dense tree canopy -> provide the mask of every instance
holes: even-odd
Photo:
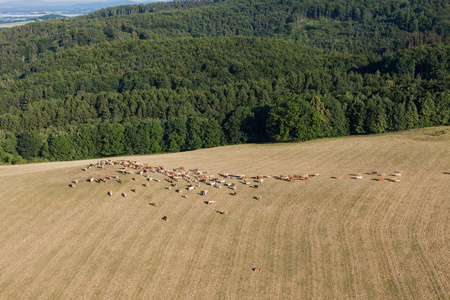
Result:
[[[11,163],[40,159],[65,160],[107,156],[193,150],[206,147],[251,142],[303,141],[323,137],[386,132],[428,126],[450,124],[450,45],[450,6],[447,1],[380,0],[376,1],[330,0],[207,1],[201,0],[156,3],[108,8],[77,18],[40,22],[0,31],[0,162]]]

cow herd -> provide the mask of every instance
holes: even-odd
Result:
[[[184,198],[188,198],[188,194],[204,186],[219,190],[223,188],[231,190],[230,195],[236,196],[239,184],[249,187],[256,191],[266,180],[271,178],[283,181],[292,182],[300,180],[305,181],[315,178],[323,177],[323,173],[308,173],[288,175],[281,175],[277,176],[267,175],[248,176],[241,174],[237,174],[223,173],[215,176],[206,171],[201,171],[198,169],[187,170],[183,167],[169,169],[164,165],[152,166],[134,161],[126,160],[101,160],[94,164],[90,164],[81,170],[85,172],[92,172],[91,169],[101,169],[104,173],[109,165],[118,167],[113,174],[96,178],[90,176],[85,180],[90,183],[101,183],[114,182],[122,185],[127,175],[133,175],[130,182],[136,182],[137,186],[138,175],[143,177],[146,182],[138,186],[149,188],[151,183],[161,183],[161,176],[157,177],[158,174],[163,176],[163,180],[170,185],[165,188],[170,191],[174,189],[176,193],[180,195]],[[382,173],[374,171],[364,174],[365,175],[377,175],[373,180],[382,181],[400,182],[402,171],[395,171],[388,177]],[[360,180],[364,178],[362,173],[357,172],[348,176],[351,178]],[[75,188],[79,181],[77,178],[69,183],[69,187]],[[203,189],[198,194],[208,198],[208,189]],[[128,190],[135,194],[138,193],[138,188],[135,187]],[[125,198],[127,195],[126,190],[118,194]],[[110,190],[106,192],[111,198],[113,195],[113,191]],[[255,199],[262,200],[262,195],[252,197]],[[216,202],[211,200],[204,203],[210,205]],[[344,177],[340,175],[331,178],[340,179]]]
[[[103,184],[110,182],[117,185],[116,190],[122,190],[114,193],[124,198],[127,198],[127,191],[131,191],[131,194],[137,194],[143,189],[151,189],[153,185],[165,186],[165,190],[174,190],[176,194],[187,199],[189,195],[197,195],[209,198],[221,190],[228,190],[230,196],[234,196],[238,195],[237,189],[249,188],[265,194],[270,200],[270,194],[266,189],[262,188],[268,179],[278,180],[284,182],[307,181],[313,178],[319,178],[323,177],[323,173],[308,173],[276,176],[268,175],[247,176],[242,174],[221,173],[216,176],[211,174],[207,171],[202,171],[198,169],[190,169],[188,170],[183,167],[168,169],[166,165],[152,166],[134,161],[126,160],[101,160],[94,164],[90,164],[86,167],[82,169],[85,173],[92,173],[94,168],[96,177],[84,175],[84,179],[79,178],[70,182],[69,187],[74,188],[78,185],[79,181],[83,182]],[[363,174],[358,172],[347,176],[350,178],[361,180],[367,176],[376,176],[371,180],[378,181],[385,181],[400,182],[403,171],[396,171],[388,175],[373,171]],[[203,201],[204,204],[217,206],[216,199]],[[229,215],[226,210],[221,209],[216,211],[219,215]],[[264,198],[259,194],[252,197],[260,202]],[[108,196],[113,197],[113,191],[109,189],[105,192]],[[166,222],[170,220],[170,216],[164,215],[161,219]],[[152,207],[158,207],[158,202],[152,202],[148,204]],[[339,175],[330,178],[339,179],[343,179],[343,175]],[[261,268],[253,268],[253,271],[260,272]],[[145,183],[139,184],[139,179]],[[107,172],[111,175],[102,175]],[[135,185],[131,189],[129,185]],[[115,167],[112,171],[110,167]],[[249,194],[248,192],[241,195]],[[129,175],[133,175],[130,179]],[[130,183],[125,185],[126,182]]]

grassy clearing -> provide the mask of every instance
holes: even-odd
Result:
[[[173,190],[167,190],[168,182],[152,182],[147,189],[141,185],[146,182],[142,176],[125,175],[123,183],[86,183],[87,178],[114,174],[118,167],[80,171],[89,161],[50,163],[0,167],[0,298],[82,298],[125,299],[148,298],[225,299],[386,298],[440,299],[450,294],[450,173],[450,133],[434,135],[436,128],[391,134],[318,140],[304,143],[232,146],[181,153],[129,158],[154,166],[165,164],[169,168],[183,166],[187,169],[209,170],[210,174],[281,175],[323,172],[323,177],[289,183],[275,179],[266,179],[257,190],[238,183],[237,196],[230,196],[230,189],[200,188],[209,190],[208,200],[215,200],[215,205],[206,205],[198,190],[187,192],[188,198],[183,198]],[[374,181],[377,176],[364,173],[375,171],[389,175],[399,169],[404,170],[400,183]],[[357,172],[363,173],[363,180],[350,179]],[[68,184],[75,179],[81,181],[74,190]],[[172,219],[165,223],[161,218],[167,214]],[[228,215],[220,215],[217,210],[228,210]],[[149,202],[159,202],[157,207],[150,207]],[[251,271],[255,267],[263,269],[258,273]],[[109,190],[113,191],[113,197],[106,195]],[[126,198],[119,196],[123,192],[128,193]],[[254,200],[261,194],[262,201]]]
[[[36,21],[33,20],[29,21],[22,21],[16,22],[4,23],[0,23],[0,29],[11,28],[16,26],[25,25],[25,24],[34,22]]]

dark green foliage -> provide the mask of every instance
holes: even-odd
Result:
[[[187,134],[186,118],[182,117],[178,118],[172,118],[166,122],[165,133],[164,142],[165,140],[165,150],[169,152],[177,152],[185,150]]]
[[[179,1],[107,8],[86,16],[31,24],[0,31],[0,162],[13,163],[36,159],[64,160],[133,154],[185,151],[228,144],[292,141],[304,141],[316,138],[353,134],[380,133],[426,126],[447,125],[450,121],[450,47],[449,4],[445,1],[417,1],[291,0],[287,1],[271,0],[255,2],[238,0],[222,1]]]
[[[358,99],[351,103],[351,105],[349,111],[350,130],[352,134],[361,134],[366,132],[365,130],[365,126],[367,115],[367,111],[365,103]]]
[[[43,140],[37,131],[24,131],[18,136],[17,145],[17,149],[19,153],[23,158],[27,159],[31,159],[39,156],[43,145],[44,145]]]
[[[321,127],[323,123],[320,117],[320,113],[312,108],[309,103],[297,96],[297,97],[286,100],[282,100],[271,108],[267,121],[267,126],[269,138],[273,141],[277,142],[300,141],[305,141],[319,137],[321,134]]]
[[[115,156],[125,154],[125,136],[124,134],[125,130],[124,126],[118,123],[114,124],[106,123],[100,123],[98,131],[99,142],[101,146],[100,151],[101,156]]]
[[[413,101],[408,101],[406,108],[406,113],[405,118],[406,124],[406,128],[409,129],[417,127],[419,124],[419,116],[416,105],[415,105]]]
[[[400,102],[398,103],[387,102],[389,113],[390,118],[388,118],[387,122],[387,126],[389,130],[393,131],[397,131],[404,130],[407,128],[406,117],[406,112],[404,103]]]
[[[187,124],[186,122],[187,130],[187,135],[185,149],[188,150],[193,150],[200,149],[203,145],[203,139],[204,125],[204,121],[205,120],[200,117],[194,116],[187,118]]]
[[[58,135],[51,135],[48,139],[48,152],[50,155],[49,159],[60,160],[70,160],[74,158],[75,154],[71,137],[67,134],[62,134]]]
[[[376,105],[378,106],[372,106],[367,109],[367,115],[365,121],[365,128],[366,133],[383,133],[386,131],[387,127],[386,115],[384,109],[380,106]]]
[[[76,159],[91,158],[97,156],[99,151],[98,142],[98,131],[96,126],[86,125],[80,125],[75,132],[73,136],[73,144],[75,156]]]
[[[219,123],[216,119],[212,119],[208,120],[205,120],[204,125],[204,132],[202,140],[203,140],[203,145],[201,145],[205,148],[215,147],[220,146],[224,144],[224,135],[221,127]]]
[[[249,137],[250,129],[249,127],[251,119],[254,117],[252,112],[250,108],[246,107],[238,107],[237,109],[229,113],[223,126],[227,137],[228,137],[228,144],[236,144],[245,143],[249,141]]]
[[[17,139],[15,135],[10,133],[5,133],[2,131],[0,131],[0,163],[8,163],[8,164],[16,162],[19,160],[19,156],[17,150]]]

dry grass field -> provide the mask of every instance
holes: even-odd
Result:
[[[33,20],[29,21],[22,21],[16,22],[4,23],[0,23],[0,29],[10,28],[23,25],[30,23],[36,22]]]
[[[99,160],[0,166],[0,299],[391,299],[445,299],[450,297],[450,126],[374,136],[351,137],[319,140],[303,143],[230,146],[182,153],[125,158],[154,166],[165,165],[170,169],[182,166],[188,170],[197,168],[218,176],[222,173],[253,175],[272,175],[255,189],[236,179],[226,179],[237,184],[237,195],[233,196],[231,189],[202,185],[198,190],[184,191],[186,199],[169,187],[163,174],[150,174],[154,178],[161,178],[161,182],[149,182],[141,175],[120,175],[118,165],[81,171],[85,166]],[[277,179],[278,175],[322,173],[324,176],[290,182]],[[401,182],[377,181],[378,175],[366,174],[374,171],[386,174],[386,179],[398,170],[402,170]],[[89,177],[97,178],[116,173],[125,182],[87,183]],[[72,180],[80,180],[75,189],[68,186]],[[352,179],[354,173],[362,173],[362,179]],[[205,189],[209,190],[207,198],[198,194]],[[435,135],[436,130],[444,129],[449,133]],[[177,188],[186,187],[187,182],[179,182]],[[214,205],[205,205],[206,200],[215,201]],[[227,215],[219,214],[219,210],[227,210]],[[260,268],[262,272],[254,272],[251,268]],[[161,219],[165,216],[170,216],[169,222]]]

